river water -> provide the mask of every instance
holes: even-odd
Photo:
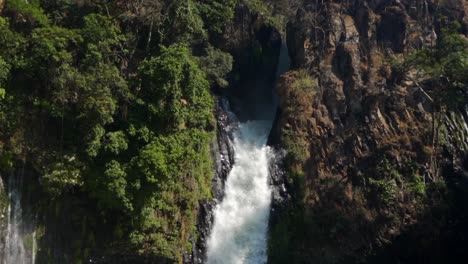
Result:
[[[215,222],[208,242],[207,263],[212,264],[254,264],[265,263],[267,259],[267,232],[271,198],[271,189],[268,182],[269,174],[269,163],[273,156],[272,150],[266,145],[267,137],[272,125],[272,121],[248,121],[240,124],[239,129],[235,132],[233,145],[235,154],[235,163],[227,179],[225,187],[225,197],[215,210],[214,218]]]

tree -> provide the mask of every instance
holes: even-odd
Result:
[[[234,9],[236,2],[235,0],[202,0],[199,4],[199,9],[202,17],[205,23],[205,28],[210,31],[217,33],[222,33],[225,27],[234,17]]]
[[[468,84],[468,78],[466,74],[468,67],[468,40],[463,36],[457,33],[460,25],[456,23],[451,28],[443,30],[441,36],[434,47],[426,47],[414,53],[405,60],[404,64],[404,68],[412,72],[413,78],[418,83],[424,81],[431,84],[431,92],[433,96],[432,100],[435,100],[438,105],[449,107],[455,107],[466,102],[465,94]]]
[[[119,28],[114,21],[107,17],[99,14],[92,13],[83,18],[83,27],[81,30],[81,34],[84,40],[86,50],[85,61],[84,65],[95,65],[98,63],[103,61],[108,63],[119,62],[126,51],[122,46],[126,39]]]
[[[192,0],[175,0],[167,11],[169,15],[164,24],[161,37],[161,41],[163,45],[180,44],[191,44],[198,43],[207,39],[207,35],[204,26],[203,22],[196,5]]]
[[[432,103],[432,146],[434,150],[431,160],[431,169],[432,175],[437,176],[436,154],[436,150],[438,146],[439,131],[442,121],[444,111],[452,111],[464,105],[468,102],[468,65],[468,40],[463,36],[457,33],[461,25],[455,22],[451,28],[443,30],[442,33],[435,46],[431,47],[426,47],[410,55],[403,63],[403,68],[409,77],[427,97]]]
[[[5,98],[5,91],[4,87],[5,82],[6,82],[9,75],[10,66],[6,63],[2,57],[0,55],[0,100]]]
[[[231,72],[232,68],[233,60],[232,56],[228,53],[223,52],[210,46],[206,51],[206,56],[199,58],[199,63],[201,68],[206,73],[211,85],[216,85],[223,88],[227,87],[229,84],[225,78],[227,74]]]
[[[209,84],[204,73],[200,69],[187,48],[179,45],[163,48],[160,56],[145,60],[139,70],[142,76],[142,90],[140,96],[147,105],[148,111],[152,117],[159,121],[161,127],[166,127],[172,130],[182,129],[188,127],[195,127],[206,128],[213,123],[211,110],[213,105],[213,101],[209,91]]]
[[[27,1],[21,0],[10,0],[6,2],[6,9],[15,12],[21,13],[23,17],[27,18],[32,24],[47,25],[49,22],[48,17],[44,13],[43,9],[40,6],[40,0],[31,0]]]

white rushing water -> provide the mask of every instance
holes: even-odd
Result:
[[[11,176],[9,179],[9,191],[8,222],[4,248],[2,264],[22,264],[31,263],[26,256],[26,251],[24,245],[23,239],[20,231],[22,222],[21,194],[20,190],[22,177],[17,177]]]
[[[216,208],[214,214],[214,225],[208,242],[207,263],[212,264],[259,264],[266,263],[267,257],[267,232],[271,198],[271,190],[268,182],[269,174],[269,162],[274,154],[266,144],[268,134],[271,128],[272,121],[249,121],[241,124],[239,128],[235,133],[233,145],[235,154],[235,163],[227,179],[225,187],[225,196],[223,200]]]

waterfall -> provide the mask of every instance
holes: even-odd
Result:
[[[233,166],[226,180],[224,197],[214,210],[214,223],[207,242],[206,263],[211,264],[262,264],[267,262],[267,236],[272,198],[272,189],[270,175],[270,166],[279,156],[275,155],[273,149],[266,145],[275,115],[278,100],[271,89],[264,89],[263,94],[250,98],[252,102],[244,104],[242,107],[252,108],[248,112],[254,112],[253,120],[243,122],[236,128],[231,142],[234,154]],[[280,50],[276,78],[288,70],[290,63],[287,45],[283,43]]]
[[[221,264],[250,263],[254,264],[265,263],[267,259],[267,232],[271,198],[271,190],[268,183],[269,173],[269,162],[274,154],[266,144],[268,134],[271,128],[272,121],[248,121],[241,124],[235,133],[233,141],[234,151],[234,165],[227,179],[225,187],[225,196],[222,202],[216,206],[214,217],[214,225],[208,242],[207,263],[212,264]]]
[[[32,259],[31,263],[33,264],[35,263],[37,247],[36,236],[36,230],[34,230],[32,236]]]
[[[32,262],[27,256],[22,234],[21,232],[22,222],[21,191],[23,175],[16,176],[12,175],[9,178],[8,199],[9,197],[7,233],[6,231],[5,243],[3,255],[2,264],[28,264]]]

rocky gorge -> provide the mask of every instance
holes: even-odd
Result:
[[[278,85],[279,113],[271,138],[272,144],[290,151],[284,165],[286,182],[292,198],[287,204],[277,203],[281,213],[274,217],[270,232],[270,263],[362,263],[441,263],[464,258],[463,248],[466,243],[466,207],[458,207],[466,201],[466,134],[466,111],[464,107],[441,113],[439,141],[433,142],[433,107],[428,96],[410,74],[400,74],[394,63],[423,46],[431,46],[451,19],[461,24],[460,34],[466,34],[468,4],[464,1],[307,1],[289,22],[287,28],[287,39],[293,70],[283,75]]]
[[[452,25],[457,24],[454,35],[466,40],[468,33],[468,3],[463,0],[305,0],[173,1],[139,1],[132,4],[124,1],[98,1],[94,4],[71,0],[70,6],[33,1],[42,11],[0,0],[0,13],[11,21],[9,27],[25,38],[10,46],[0,38],[0,60],[11,64],[7,81],[0,74],[0,91],[15,95],[30,92],[15,88],[15,81],[31,89],[31,94],[18,101],[3,101],[15,115],[4,115],[0,104],[0,120],[5,128],[0,130],[0,260],[5,260],[8,227],[11,222],[11,179],[23,179],[20,187],[23,225],[19,228],[28,261],[41,263],[206,263],[209,240],[215,223],[215,212],[225,198],[226,181],[235,165],[234,134],[244,122],[274,118],[267,145],[276,152],[268,161],[272,202],[269,218],[265,257],[268,263],[449,263],[466,258],[468,241],[468,109],[465,102],[454,107],[440,103],[438,89],[448,84],[448,80],[433,81],[407,62],[421,49],[435,47]],[[111,63],[129,86],[123,89],[116,76],[104,79],[117,106],[113,108],[89,88],[80,88],[88,79],[96,89],[107,86],[88,77],[59,76],[83,71],[94,56]],[[20,61],[24,51],[42,46],[51,59],[51,69],[27,74],[21,72],[30,65]],[[108,34],[91,31],[79,16],[94,12],[110,19]],[[39,42],[43,25],[41,14],[73,31],[61,32],[52,26],[42,34],[58,43]],[[467,83],[457,79],[457,98],[467,99]],[[208,87],[212,103],[201,102],[198,87]],[[165,61],[166,47],[188,47],[189,57],[181,51],[173,52]],[[97,146],[96,154],[82,153],[81,146]],[[68,93],[56,95],[56,90],[68,86],[73,87]],[[81,122],[109,120],[92,127]],[[41,91],[47,91],[58,98],[42,98]],[[72,144],[78,138],[85,138],[87,143]],[[17,121],[9,123],[3,122],[4,116]],[[210,114],[192,116],[207,109]],[[88,134],[69,132],[89,130]],[[74,8],[81,15],[70,15]],[[100,37],[88,37],[88,31]],[[108,119],[102,116],[114,110]],[[8,49],[20,54],[14,57]],[[16,102],[24,108],[13,108]],[[83,101],[88,96],[97,100]],[[63,42],[67,34],[73,38]],[[235,263],[227,257],[225,263]]]

